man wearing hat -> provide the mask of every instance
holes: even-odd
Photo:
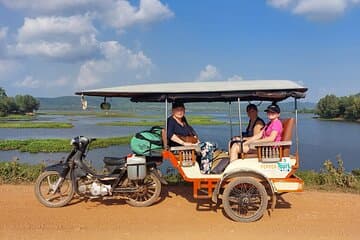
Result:
[[[242,148],[242,152],[246,153],[250,151],[249,143],[272,142],[277,142],[281,141],[281,139],[283,128],[282,123],[279,118],[280,116],[280,109],[278,105],[274,103],[270,104],[265,111],[269,120],[269,121],[261,131],[257,134],[249,138],[244,138],[243,147],[239,144],[233,144],[230,150],[230,161],[238,159],[238,155]]]

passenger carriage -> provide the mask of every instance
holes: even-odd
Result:
[[[190,102],[214,102],[237,103],[240,128],[240,133],[235,135],[242,135],[241,106],[241,102],[260,101],[277,102],[292,98],[294,101],[295,117],[282,119],[283,126],[282,141],[254,144],[255,152],[246,154],[239,154],[239,159],[231,162],[221,174],[202,174],[196,159],[197,146],[185,147],[181,146],[168,148],[165,147],[161,153],[162,158],[169,161],[178,171],[185,181],[193,183],[193,198],[198,199],[211,199],[215,204],[221,199],[223,207],[228,217],[236,221],[248,222],[257,220],[262,216],[268,207],[274,209],[278,195],[287,192],[302,192],[304,185],[303,181],[294,174],[299,167],[299,155],[297,127],[297,107],[298,99],[305,98],[306,88],[292,81],[282,80],[253,80],[248,81],[202,82],[192,82],[134,85],[81,91],[75,94],[86,96],[101,96],[105,98],[116,97],[130,98],[132,102],[163,102],[165,106],[165,120],[168,116],[168,104],[175,101]],[[294,152],[290,152],[294,138],[295,140]]]

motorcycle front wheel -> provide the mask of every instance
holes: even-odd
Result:
[[[47,207],[54,208],[61,207],[65,205],[70,202],[74,195],[74,191],[72,183],[70,179],[62,179],[57,171],[46,171],[41,174],[37,179],[35,183],[35,195],[39,202]]]
[[[138,183],[139,190],[136,192],[129,195],[127,200],[126,202],[130,205],[136,207],[146,207],[151,205],[157,201],[160,195],[161,191],[161,183],[159,179],[152,172],[145,177],[145,179]]]

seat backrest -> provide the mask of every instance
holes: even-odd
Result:
[[[293,118],[288,118],[286,119],[282,119],[281,121],[283,125],[282,140],[283,141],[290,141],[292,140],[292,136],[293,130],[295,123],[295,119]],[[290,146],[284,146],[284,150],[283,154],[286,158],[287,157],[290,155]]]

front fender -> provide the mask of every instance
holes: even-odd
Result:
[[[44,168],[44,172],[47,171],[54,171],[58,172],[61,177],[64,178],[67,176],[70,169],[69,165],[67,163],[63,163],[62,162],[52,165],[48,166]]]
[[[217,203],[220,190],[225,180],[235,177],[248,176],[250,176],[262,179],[266,181],[268,181],[267,182],[271,188],[271,191],[273,195],[275,193],[275,189],[272,182],[262,173],[253,169],[243,168],[239,169],[234,169],[231,171],[224,174],[221,179],[217,184],[212,195],[212,201],[215,203]]]

